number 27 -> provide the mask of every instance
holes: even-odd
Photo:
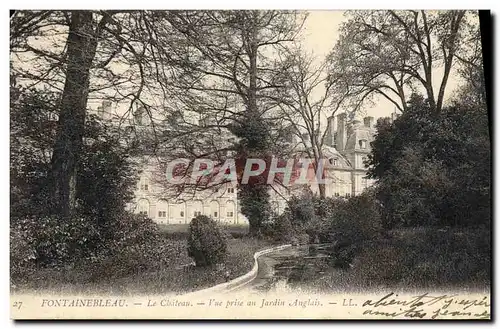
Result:
[[[22,302],[21,301],[17,301],[13,303],[13,307],[19,309],[21,308],[22,304]]]

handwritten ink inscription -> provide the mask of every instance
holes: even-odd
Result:
[[[453,295],[431,295],[427,293],[407,298],[402,298],[392,292],[379,299],[368,299],[362,305],[364,310],[363,315],[393,318],[409,318],[420,319],[429,318],[433,319],[446,318],[463,318],[490,319],[490,304],[489,297],[485,296],[479,299],[466,299]]]

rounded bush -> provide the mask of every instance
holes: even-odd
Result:
[[[213,219],[203,215],[193,218],[189,226],[188,247],[188,255],[193,258],[197,266],[201,267],[215,265],[223,262],[227,253],[227,235]]]

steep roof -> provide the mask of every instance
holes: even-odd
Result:
[[[367,144],[366,149],[369,150],[370,148],[370,142],[372,142],[374,138],[374,134],[373,129],[363,126],[359,125],[353,127],[351,132],[348,137],[345,149],[348,150],[357,150],[361,149],[359,142],[360,141],[365,139]]]
[[[323,154],[326,158],[331,159],[337,159],[338,161],[338,166],[334,166],[337,168],[352,168],[352,166],[348,160],[335,148],[331,146],[323,146]],[[330,165],[329,167],[335,167],[331,165]]]

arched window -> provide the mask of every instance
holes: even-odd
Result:
[[[192,216],[193,218],[203,214],[203,202],[200,200],[194,200],[192,204]]]
[[[187,223],[186,204],[186,202],[182,200],[181,200],[176,204],[177,210],[177,218],[179,223]]]
[[[228,221],[234,221],[236,216],[235,211],[235,205],[234,201],[230,201],[230,200],[226,202],[226,217]]]
[[[147,199],[141,199],[138,201],[137,210],[139,214],[142,214],[148,216],[149,216],[150,206],[149,200]]]
[[[214,200],[215,201],[211,201],[210,206],[210,212],[211,210],[210,216],[217,220],[218,219],[220,218],[220,207],[219,202]]]
[[[157,222],[161,224],[167,224],[169,223],[168,218],[168,202],[165,200],[159,200],[159,201],[157,204]]]

